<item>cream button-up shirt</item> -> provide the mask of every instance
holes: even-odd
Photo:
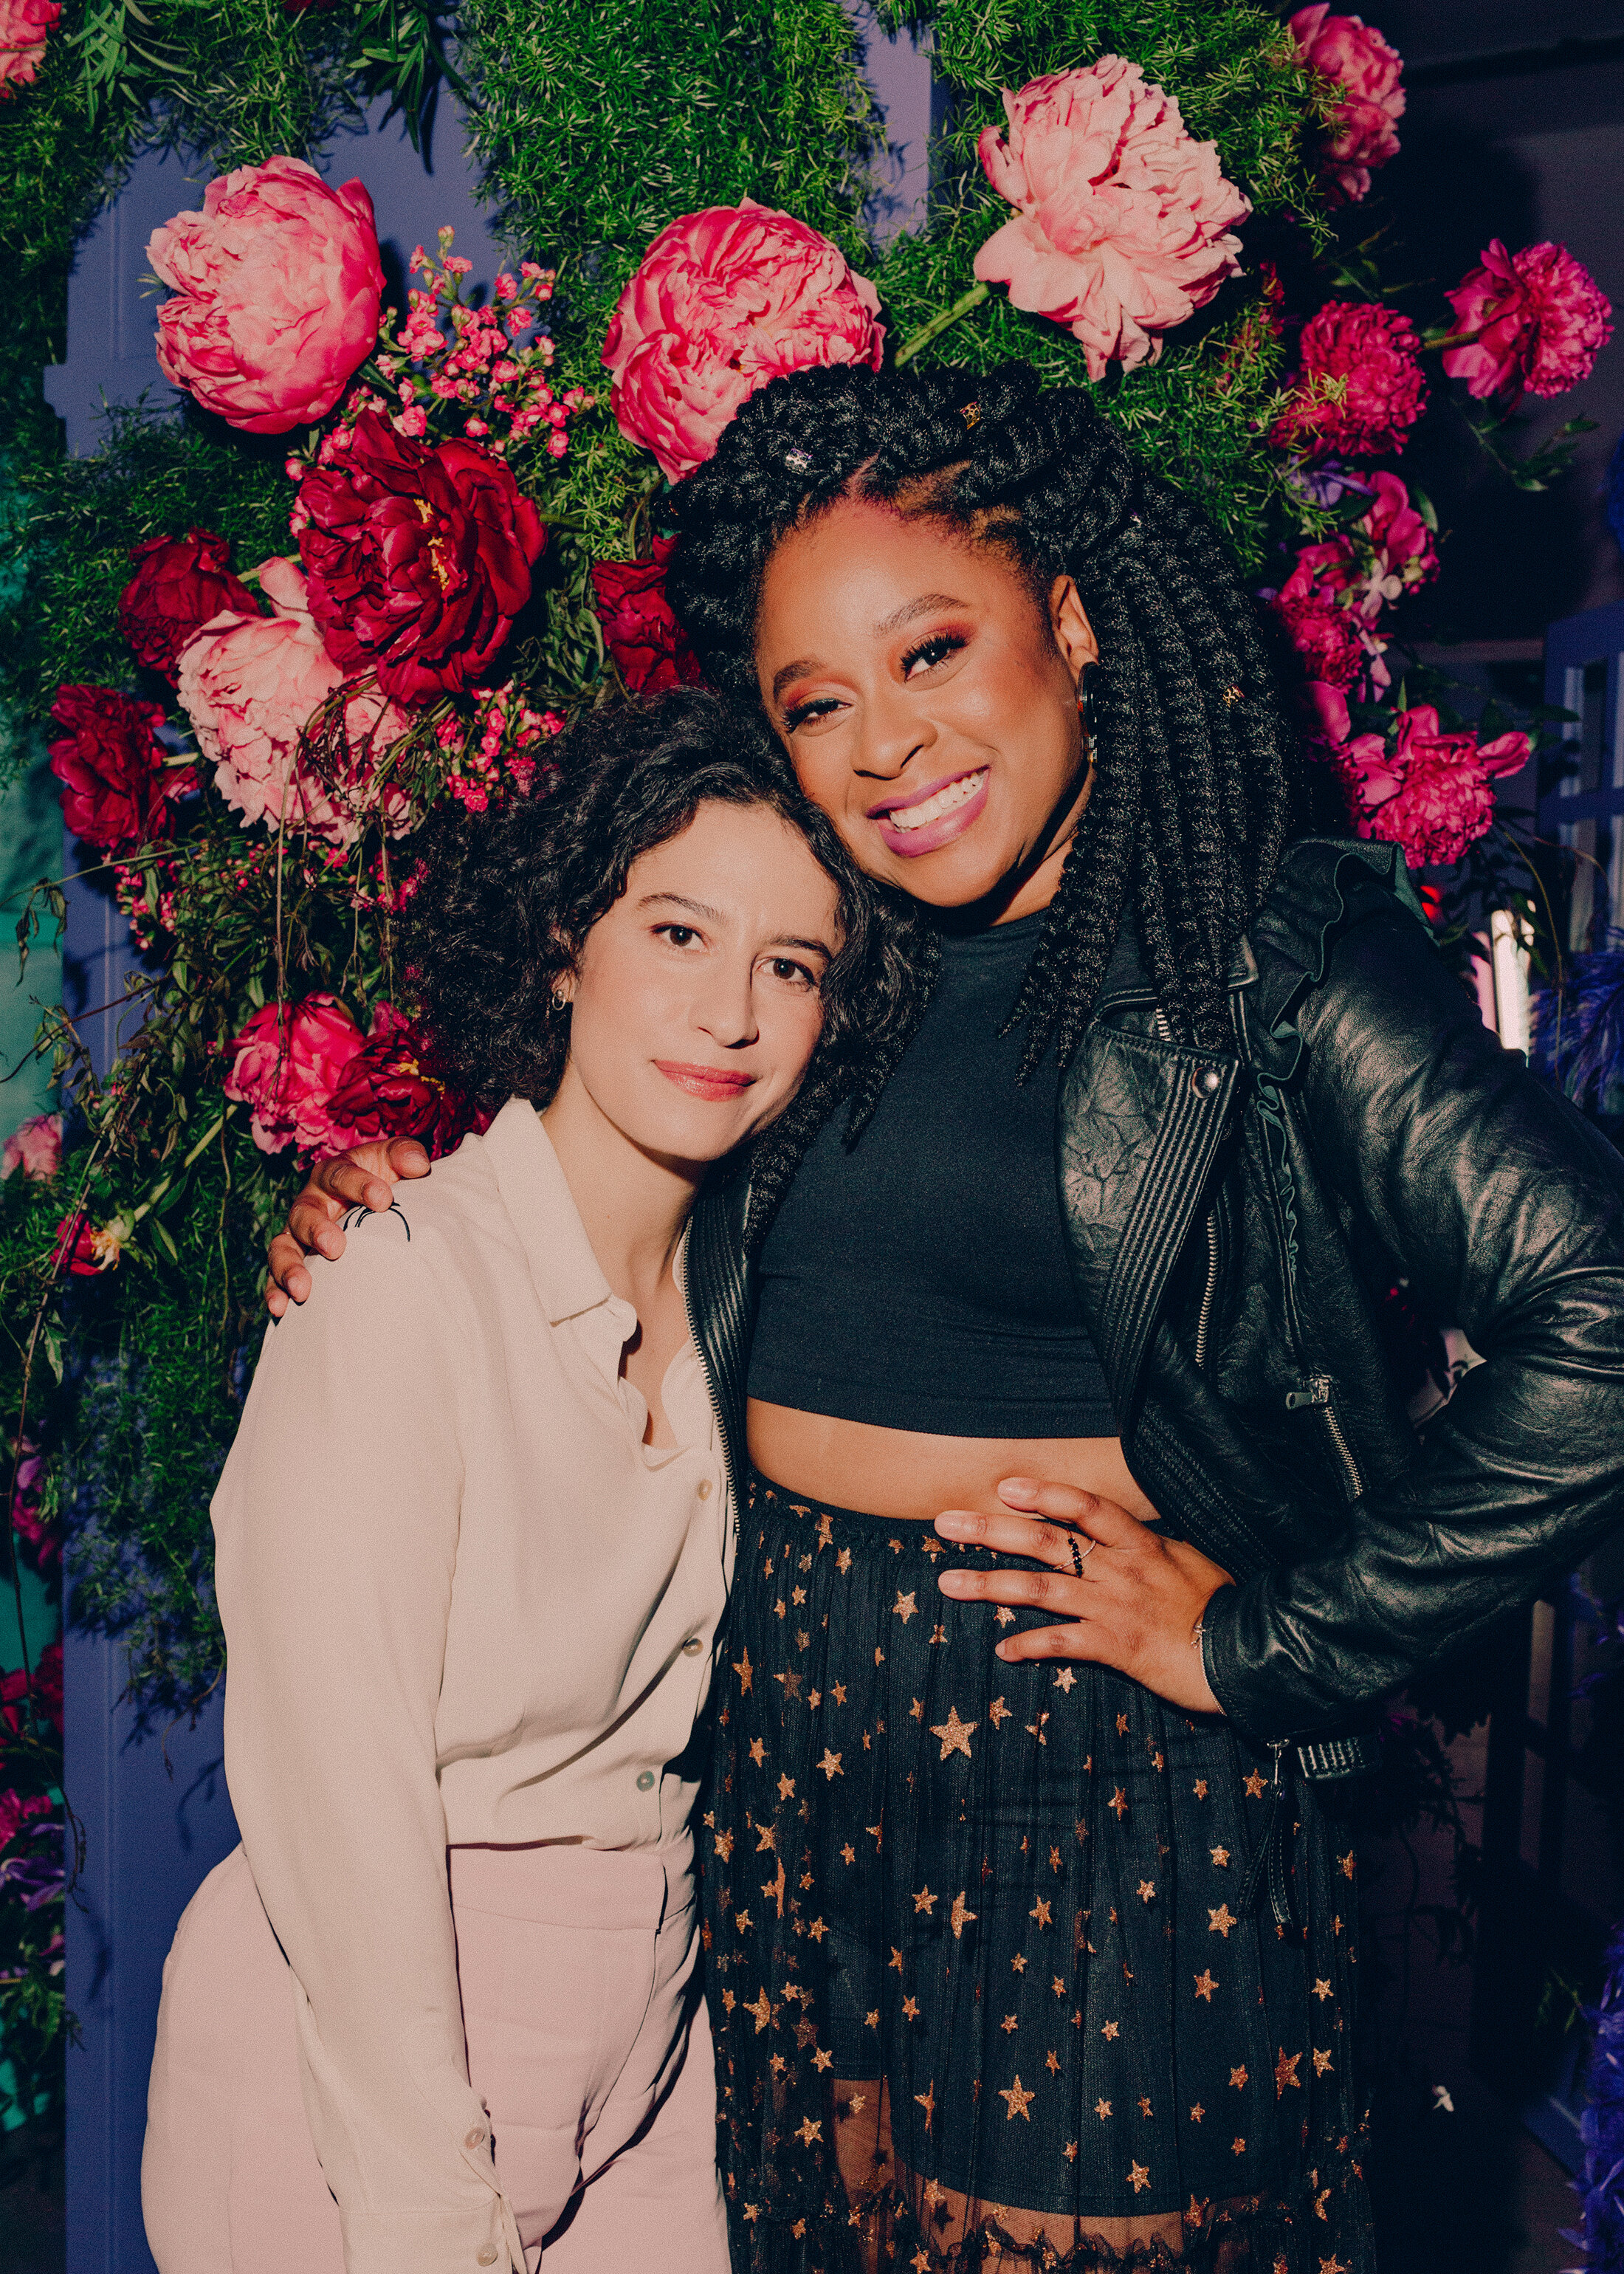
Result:
[[[402,1186],[392,1213],[347,1219],[347,1253],[336,1264],[312,1257],[312,1297],[271,1327],[214,1505],[219,1600],[229,1647],[224,1746],[229,1790],[254,1879],[293,1974],[304,2097],[317,2152],[340,2209],[349,2274],[442,2274],[524,2261],[492,2165],[487,2118],[468,2081],[446,1862],[447,1845],[572,1841],[606,1849],[661,1847],[684,1863],[695,1786],[684,1756],[707,1691],[733,1554],[733,1510],[718,1426],[692,1344],[672,1362],[661,1393],[677,1446],[645,1446],[645,1402],[620,1374],[635,1313],[609,1291],[545,1128],[530,1104],[516,1099],[422,1183]]]

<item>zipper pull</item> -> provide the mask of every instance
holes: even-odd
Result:
[[[1310,1377],[1305,1386],[1288,1392],[1285,1400],[1287,1410],[1293,1411],[1313,1408],[1329,1408],[1332,1386],[1331,1378],[1322,1374]]]
[[[1274,1741],[1269,1747],[1274,1758],[1274,1778],[1270,1811],[1262,1836],[1250,1863],[1239,1898],[1243,1916],[1255,1906],[1267,1877],[1272,1914],[1276,1924],[1295,1937],[1301,1931],[1295,1910],[1290,1868],[1291,1826],[1289,1783],[1284,1766],[1288,1741]]]

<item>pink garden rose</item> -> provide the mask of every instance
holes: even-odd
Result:
[[[233,1043],[234,1061],[222,1087],[227,1098],[252,1105],[251,1133],[260,1149],[273,1153],[293,1142],[302,1150],[341,1151],[349,1140],[336,1137],[327,1104],[366,1040],[351,1013],[330,993],[312,993],[296,1006],[273,1002],[255,1013]]]
[[[0,0],[0,99],[10,99],[17,87],[34,82],[46,50],[48,35],[62,15],[61,0]]]
[[[601,360],[613,375],[612,407],[627,439],[650,449],[667,479],[675,483],[712,456],[722,431],[746,399],[772,379],[814,365],[862,364],[879,369],[884,337],[875,287],[853,271],[833,243],[800,221],[746,197],[737,207],[718,207],[678,218],[657,236],[620,297],[605,340]]]
[[[1335,203],[1358,202],[1369,193],[1372,172],[1397,154],[1400,146],[1395,129],[1407,105],[1401,84],[1402,59],[1380,33],[1357,16],[1333,14],[1326,0],[1294,13],[1288,24],[1300,62],[1337,84],[1341,90],[1333,133],[1326,147],[1324,173]]]
[[[304,161],[280,156],[216,178],[207,186],[202,212],[184,212],[154,232],[147,251],[154,270],[177,295],[159,309],[158,361],[165,376],[237,428],[274,435],[324,418],[377,339],[383,282],[371,199],[358,179],[334,191]]]
[[[180,654],[177,689],[202,750],[215,765],[215,786],[249,825],[261,819],[274,831],[285,823],[340,847],[354,842],[367,801],[367,782],[378,757],[408,727],[405,718],[374,689],[357,692],[346,705],[343,727],[356,760],[348,795],[335,797],[309,765],[301,747],[304,731],[328,697],[344,682],[344,674],[327,651],[306,605],[304,575],[291,560],[272,559],[261,569],[260,590],[275,611],[269,618],[224,610],[202,628]],[[392,834],[406,825],[404,805],[385,794]]]
[[[1478,335],[1465,344],[1446,350],[1442,360],[1448,376],[1466,380],[1472,397],[1519,396],[1525,390],[1543,398],[1558,395],[1586,380],[1613,330],[1611,304],[1585,268],[1561,245],[1545,241],[1510,254],[1497,238],[1481,254],[1479,262],[1447,297],[1454,308],[1455,331]]]
[[[1453,863],[1491,827],[1494,803],[1490,778],[1519,772],[1530,755],[1530,737],[1516,731],[1481,745],[1471,730],[1443,733],[1435,707],[1421,705],[1398,713],[1398,732],[1391,750],[1382,736],[1370,733],[1346,742],[1332,754],[1359,836],[1401,845],[1411,867]]]
[[[1270,437],[1276,446],[1310,461],[1332,455],[1375,456],[1398,452],[1425,406],[1428,392],[1419,360],[1420,341],[1409,317],[1377,303],[1332,301],[1308,321],[1301,336],[1297,386]]]
[[[27,1178],[49,1179],[58,1172],[61,1163],[63,1117],[58,1113],[47,1113],[26,1118],[5,1141],[0,1152],[0,1180],[5,1179],[20,1168]]]
[[[1099,381],[1111,359],[1129,369],[1159,358],[1162,335],[1207,305],[1239,265],[1239,241],[1229,230],[1251,212],[1249,201],[1222,176],[1214,143],[1195,141],[1184,129],[1177,101],[1146,81],[1139,64],[1108,55],[1085,68],[1041,76],[1016,93],[1004,92],[1009,140],[989,124],[979,136],[978,154],[989,182],[1019,213],[981,245],[974,265],[978,279],[1007,283],[1011,304],[1065,326],[1084,348],[1090,378]]]

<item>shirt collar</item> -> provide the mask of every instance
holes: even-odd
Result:
[[[591,1247],[581,1216],[539,1113],[529,1100],[515,1096],[501,1109],[482,1139],[495,1169],[500,1196],[523,1246],[533,1279],[553,1325],[556,1326],[615,1299]]]

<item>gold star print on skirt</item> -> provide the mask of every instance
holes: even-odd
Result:
[[[1273,1762],[1221,1719],[1188,1717],[1107,1668],[997,1660],[993,1645],[1020,1615],[943,1597],[935,1582],[950,1553],[932,1531],[790,1498],[757,1477],[744,1524],[719,1698],[718,1743],[702,1837],[709,1997],[717,2045],[719,2135],[736,2265],[756,2274],[867,2274],[869,2269],[1185,2270],[1194,2274],[1374,2274],[1352,2047],[1354,1854],[1306,1785],[1293,1787],[1292,1880],[1302,1932],[1282,1931],[1244,1885],[1273,1806]]]

